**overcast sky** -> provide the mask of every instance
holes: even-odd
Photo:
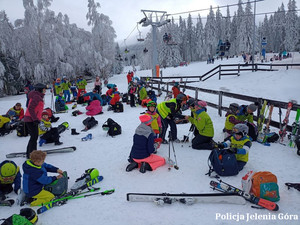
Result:
[[[121,45],[136,25],[144,16],[140,9],[165,11],[169,14],[194,10],[207,9],[211,5],[214,7],[219,5],[220,6],[229,5],[238,3],[238,0],[124,0],[94,0],[100,3],[101,7],[98,11],[110,17],[117,35],[117,40]],[[71,23],[76,23],[78,27],[90,30],[90,29],[87,25],[86,17],[88,0],[53,0],[51,7],[49,8],[57,13],[61,12],[68,15]],[[0,10],[4,10],[12,23],[17,19],[24,18],[24,13],[23,0],[0,0]],[[283,2],[287,10],[287,4],[289,0],[266,0],[257,3],[257,13],[276,11]],[[126,42],[132,42],[139,35],[136,29],[130,36]],[[196,17],[199,12],[202,17],[206,17],[209,11],[193,12],[191,17]],[[145,27],[140,27],[143,37],[147,31]],[[257,16],[257,21],[261,20],[265,16]],[[223,15],[226,15],[226,8],[221,10]],[[189,14],[181,14],[182,18],[186,18]],[[230,11],[236,11],[237,7],[233,6]],[[298,0],[297,1],[296,0],[298,9],[300,8]],[[179,16],[179,15],[173,16],[176,20]]]

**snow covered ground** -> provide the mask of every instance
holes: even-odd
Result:
[[[108,196],[95,196],[84,199],[72,200],[63,206],[54,208],[40,215],[38,224],[48,225],[53,224],[64,225],[131,224],[129,225],[146,224],[165,225],[170,224],[177,225],[186,224],[190,225],[207,224],[245,224],[248,215],[253,216],[246,224],[299,224],[300,216],[299,191],[286,189],[284,182],[299,182],[299,157],[294,149],[275,143],[268,147],[254,142],[250,151],[249,161],[242,172],[238,175],[233,177],[226,177],[222,180],[241,188],[241,179],[248,170],[263,171],[270,171],[277,176],[281,199],[278,203],[280,210],[276,212],[251,208],[251,204],[242,205],[224,204],[195,204],[190,206],[177,203],[170,205],[158,206],[150,202],[126,202],[126,193],[132,192],[157,193],[208,193],[213,192],[209,187],[210,178],[204,174],[208,171],[207,160],[210,151],[197,151],[189,147],[189,143],[183,144],[174,144],[178,162],[179,170],[168,171],[167,166],[160,167],[155,171],[142,174],[137,170],[127,173],[125,169],[127,165],[127,158],[132,145],[132,138],[135,130],[139,123],[138,117],[145,109],[140,107],[134,108],[125,105],[125,112],[117,114],[107,110],[107,106],[104,107],[104,114],[95,117],[99,122],[98,126],[90,130],[93,136],[92,140],[85,142],[80,141],[87,134],[82,132],[77,136],[72,136],[70,129],[61,134],[62,146],[76,146],[77,150],[73,153],[50,155],[46,157],[46,162],[68,171],[70,187],[87,168],[97,168],[104,177],[102,182],[95,185],[103,190],[115,188],[115,193]],[[220,81],[214,78],[201,83],[201,87],[218,90],[226,88],[230,92],[284,101],[294,99],[300,101],[300,69],[295,69],[270,72],[242,73],[240,77],[231,76],[224,78]],[[29,137],[17,137],[15,132],[0,138],[0,161],[5,160],[5,155],[12,152],[25,152]],[[163,75],[202,75],[222,61],[215,61],[214,65],[203,63],[192,63],[186,67],[168,68],[163,70]],[[219,117],[216,109],[208,107],[208,112],[214,124],[215,132],[214,141],[221,141],[223,137],[222,129],[225,121],[225,117]],[[83,129],[82,121],[88,116],[84,114],[75,117],[71,116],[71,110],[67,113],[58,115],[60,119],[54,126],[68,120],[70,128]],[[113,138],[106,135],[101,126],[108,118],[112,118],[122,126],[122,134]],[[25,105],[25,95],[0,98],[0,113],[5,114],[17,101]],[[121,92],[126,92],[127,88],[126,73],[112,77],[108,82],[117,84]],[[15,205],[11,207],[2,207],[0,211],[0,218],[5,218],[20,211],[20,206]],[[179,139],[188,134],[189,124],[177,126]],[[168,157],[168,145],[162,145],[158,154],[164,157]],[[242,63],[241,58],[224,60],[221,63]],[[48,91],[45,97],[45,106],[51,106],[51,95]],[[138,76],[150,76],[151,71],[137,71]],[[47,144],[40,148],[41,150],[55,148],[54,144]],[[21,166],[25,159],[17,157],[14,161]],[[300,55],[295,53],[294,63],[300,63]],[[209,96],[199,94],[203,100],[211,101]],[[79,110],[85,112],[85,107],[77,106]],[[16,194],[10,194],[9,197],[16,199]],[[92,90],[92,84],[89,84],[88,90]],[[279,117],[274,112],[273,117]],[[162,101],[162,97],[157,101]],[[189,110],[184,113],[189,114]],[[240,221],[236,221],[239,217]]]

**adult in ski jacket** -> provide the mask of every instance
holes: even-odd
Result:
[[[21,186],[21,176],[19,167],[15,164],[15,162],[8,160],[6,160],[0,163],[0,200],[4,200],[5,199],[5,195],[10,193],[14,190],[15,193],[18,194]]]
[[[184,116],[180,115],[179,112],[181,108],[185,103],[186,105],[187,97],[182,93],[181,93],[175,98],[158,104],[157,107],[157,111],[159,114],[162,120],[162,131],[159,136],[159,138],[162,138],[164,144],[168,143],[166,139],[165,138],[168,127],[170,124],[171,134],[171,139],[176,142],[180,142],[181,141],[177,139],[177,129],[176,124],[174,120],[175,116],[176,116],[180,118],[184,118]]]
[[[30,138],[27,146],[27,150],[26,153],[28,159],[30,157],[29,156],[32,151],[37,149],[38,131],[38,126],[41,120],[44,106],[44,100],[43,100],[46,90],[46,85],[40,83],[36,85],[35,86],[35,90],[31,91],[28,95],[29,101],[28,107],[25,113],[24,120],[28,129],[28,134],[29,132]]]
[[[56,167],[50,164],[45,163],[46,153],[39,150],[35,150],[30,154],[30,158],[24,162],[22,167],[24,172],[23,177],[23,190],[27,198],[32,198],[31,206],[37,206],[46,202],[50,201],[55,197],[52,193],[43,189],[45,185],[49,184],[62,177],[63,171]],[[47,176],[47,172],[59,173],[59,176]]]
[[[186,116],[186,120],[187,118],[191,123],[195,125],[196,129],[198,130],[198,134],[196,135],[192,141],[192,148],[195,149],[199,150],[204,149],[212,150],[214,146],[213,145],[213,141],[212,139],[214,135],[214,129],[212,121],[210,117],[206,112],[207,104],[205,101],[195,101],[195,107],[194,105],[195,110],[193,113],[193,117],[189,116]]]
[[[127,166],[126,171],[128,172],[136,168],[140,167],[140,172],[144,173],[147,169],[151,171],[165,164],[165,160],[163,157],[153,154],[155,152],[154,143],[154,133],[151,127],[151,123],[153,120],[151,116],[147,115],[142,115],[139,117],[141,124],[137,128],[133,137],[133,145],[129,156],[129,160],[131,163]]]
[[[86,111],[86,115],[93,116],[94,116],[101,113],[102,112],[102,108],[101,104],[99,100],[95,99],[96,100],[91,101],[89,105],[86,107],[87,113]]]
[[[257,108],[258,107],[254,104],[249,104],[251,105],[241,105],[239,108],[239,110],[237,114],[237,119],[241,121],[248,121],[249,123],[253,123],[253,112],[255,112]]]
[[[12,113],[13,113],[15,118],[13,119],[18,120],[22,120],[24,117],[24,109],[22,108],[21,103],[16,103],[14,107],[10,108],[6,114],[9,115]]]
[[[76,83],[78,90],[78,96],[82,90],[84,90],[85,92],[87,83],[86,81],[83,77],[82,75],[77,79]]]
[[[71,84],[69,80],[64,76],[62,82],[62,84],[61,84],[65,100],[68,102],[70,102],[70,90]]]
[[[55,94],[55,96],[59,95],[60,92],[63,92],[62,83],[60,78],[57,78],[54,84]]]

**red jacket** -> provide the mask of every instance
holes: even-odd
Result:
[[[172,91],[175,99],[177,96],[180,92],[179,88],[174,86],[173,88],[172,86]]]
[[[30,92],[29,92],[28,96],[29,102],[28,107],[25,113],[24,120],[24,122],[27,122],[40,121],[42,117],[42,113],[44,108],[44,99],[43,101],[44,94],[40,92],[34,90]]]

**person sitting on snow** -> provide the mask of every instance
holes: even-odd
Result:
[[[24,172],[23,177],[23,190],[29,203],[30,202],[30,206],[37,206],[50,201],[55,197],[51,192],[44,190],[44,186],[53,182],[63,177],[63,171],[56,167],[50,164],[45,163],[46,153],[39,150],[35,150],[30,153],[30,158],[24,162],[22,167]],[[51,172],[60,174],[57,176],[48,176],[46,172]]]
[[[85,97],[89,97],[90,101],[89,99],[89,102],[93,101],[93,99],[96,99],[100,101],[101,105],[103,105],[103,101],[101,97],[97,92],[97,90],[95,87],[92,92],[85,93],[83,96]]]
[[[102,112],[102,108],[101,103],[95,96],[93,99],[86,108],[87,112],[86,111],[86,115],[93,116],[98,115],[96,114],[101,114]]]
[[[39,135],[40,137],[39,146],[41,146],[45,143],[55,143],[55,145],[59,145],[63,144],[63,143],[59,141],[60,135],[59,137],[59,132],[57,128],[53,128],[50,121],[49,122],[49,117],[48,112],[44,110],[42,113],[42,119],[40,123],[39,124]]]
[[[24,117],[24,110],[21,105],[21,103],[16,103],[14,107],[10,108],[6,114],[7,115],[12,115],[13,113],[14,117],[13,120],[11,117],[11,120],[18,121],[22,120]]]
[[[227,112],[225,116],[226,118],[224,131],[226,132],[226,137],[232,135],[232,130],[235,125],[241,123],[243,123],[244,122],[237,119],[237,114],[239,111],[239,105],[236,103],[231,103],[229,107],[229,111]]]
[[[108,96],[112,99],[109,102],[110,108],[109,106],[108,110],[113,110],[114,112],[116,104],[118,101],[119,103],[120,97],[120,93],[116,87],[112,88],[112,90],[111,95]]]
[[[15,130],[15,124],[17,123],[12,124],[10,118],[9,118],[5,116],[1,116],[0,114],[0,136],[3,136],[10,133],[14,128]]]
[[[5,195],[10,193],[14,190],[15,193],[18,194],[21,186],[21,178],[20,169],[14,162],[9,160],[6,160],[0,163],[0,200],[4,200],[6,199]],[[13,186],[14,184],[14,188]]]
[[[238,120],[243,121],[247,121],[251,123],[253,123],[253,113],[257,110],[257,106],[255,104],[251,104],[249,105],[241,105],[238,110],[237,117]]]
[[[239,171],[241,171],[244,167],[248,161],[249,153],[249,151],[252,145],[252,143],[248,135],[248,126],[244,124],[236,124],[233,129],[232,132],[232,136],[228,137],[223,143],[219,143],[218,146],[219,149],[227,149],[234,154],[235,154],[237,161]]]
[[[134,135],[133,140],[133,144],[128,161],[131,163],[126,167],[126,171],[129,172],[136,168],[140,167],[140,172],[144,174],[147,170],[152,171],[161,166],[165,164],[165,160],[163,157],[153,154],[155,152],[154,141],[154,133],[151,127],[151,123],[154,119],[149,115],[142,115],[139,117],[141,124],[137,128]]]
[[[58,96],[56,98],[55,105],[55,109],[57,112],[61,112],[67,110],[68,110],[68,106],[66,105],[65,98],[63,96],[63,92],[60,92]]]

